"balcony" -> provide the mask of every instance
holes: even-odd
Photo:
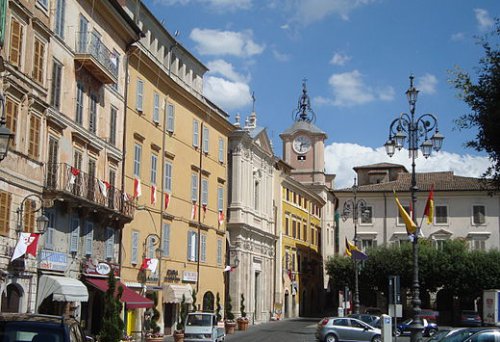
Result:
[[[112,52],[105,46],[100,37],[93,32],[79,32],[77,35],[75,53],[75,61],[82,65],[84,67],[96,78],[101,82],[105,84],[109,84],[116,83],[118,78],[118,56]]]
[[[99,180],[91,175],[73,168],[67,164],[58,163],[56,164],[47,164],[46,176],[44,192],[44,197],[47,198],[58,199],[70,202],[77,202],[78,207],[83,207],[100,212],[109,216],[114,216],[126,223],[132,220],[134,212],[134,207],[131,201],[125,199],[122,191]]]

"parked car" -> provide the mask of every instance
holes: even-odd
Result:
[[[461,326],[465,326],[480,327],[482,324],[482,320],[478,312],[473,310],[461,310],[459,314],[459,319],[458,317],[457,325]]]
[[[428,336],[428,337],[432,336],[439,330],[437,324],[433,322],[430,322],[426,319],[422,319],[422,321],[424,328],[422,332],[423,336]],[[396,331],[396,336],[407,334],[408,334],[412,331],[410,331],[410,326],[413,321],[414,320],[410,318],[398,324]]]
[[[369,314],[351,314],[347,317],[355,318],[360,320],[374,327],[378,327],[379,328],[377,325],[380,319],[380,316]]]
[[[185,342],[221,342],[225,340],[225,332],[224,327],[218,326],[217,314],[206,312],[192,312],[187,315],[187,318],[184,333],[185,334],[184,339]]]
[[[448,334],[437,342],[475,342],[479,341],[484,342],[496,342],[500,341],[500,330],[497,328],[475,327],[468,328],[456,328],[451,330]]]
[[[429,321],[433,322],[437,322],[439,316],[439,312],[431,309],[421,309],[420,317],[423,319],[427,319]]]
[[[441,329],[438,331],[432,336],[427,339],[426,338],[426,342],[439,342],[447,336],[452,330],[452,328],[444,328],[446,329]]]
[[[93,338],[85,336],[77,320],[71,317],[21,313],[0,313],[0,342],[9,341],[22,341],[45,342],[78,342],[93,341]]]
[[[369,307],[365,309],[365,313],[368,314],[380,316],[384,313],[383,312],[380,308],[374,307]]]
[[[318,323],[315,336],[321,342],[332,342],[355,341],[377,342],[381,342],[381,330],[373,327],[358,319],[347,317],[326,317]]]

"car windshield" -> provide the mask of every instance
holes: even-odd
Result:
[[[441,338],[440,342],[459,342],[463,341],[476,332],[478,330],[461,329],[463,330],[452,331],[446,336],[442,339]]]
[[[0,326],[0,342],[14,341],[39,342],[64,342],[64,331],[61,329],[57,329],[55,325],[48,326],[46,325],[41,325],[28,321],[20,322],[16,322],[3,322]]]
[[[211,326],[212,322],[212,316],[208,315],[198,314],[188,315],[187,325],[190,326]]]

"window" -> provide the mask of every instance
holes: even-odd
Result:
[[[438,224],[444,224],[448,223],[448,210],[447,206],[435,206],[435,223]]]
[[[203,151],[204,153],[208,153],[209,151],[209,131],[208,127],[203,127]]]
[[[170,225],[169,223],[165,223],[163,224],[162,241],[162,246],[161,244],[162,252],[162,256],[167,257],[170,255]]]
[[[106,227],[106,239],[105,254],[105,258],[111,261],[114,257],[114,229],[110,227]]]
[[[220,137],[219,139],[218,150],[218,159],[220,163],[223,163],[225,159],[224,156],[224,142],[223,138]]]
[[[44,235],[44,248],[47,249],[53,249],[54,245],[54,235],[56,224],[55,219],[55,215],[54,211],[50,210],[45,210],[45,214],[48,219],[48,225],[47,230]]]
[[[37,0],[37,3],[41,5],[44,9],[48,9],[48,0]]]
[[[197,261],[198,256],[197,241],[197,233],[193,231],[188,231],[188,240],[187,238],[188,243],[187,250],[188,254],[187,257],[188,261]]]
[[[80,220],[77,216],[71,218],[71,224],[70,229],[71,227],[70,236],[70,241],[69,252],[72,253],[77,253],[78,251],[80,232]]]
[[[444,246],[446,240],[442,239],[433,239],[432,242],[434,247],[438,250],[443,250]]]
[[[302,225],[303,229],[303,240],[307,242],[308,241],[307,230],[307,223],[305,222],[304,221]]]
[[[202,186],[201,203],[201,204],[206,205],[208,204],[208,180],[206,179],[202,179],[201,186]]]
[[[24,27],[18,19],[11,17],[10,38],[10,42],[9,61],[15,66],[19,68],[21,67],[22,55],[23,33]]]
[[[55,60],[53,61],[52,76],[51,101],[51,103],[50,103],[55,109],[59,110],[60,108],[60,96],[61,92],[62,72],[62,65],[58,62]]]
[[[10,98],[7,97],[5,106],[6,114],[6,127],[10,129],[10,131],[14,134],[16,134],[17,128],[18,108],[19,108],[17,103],[13,102]],[[12,146],[15,146],[15,139],[12,139],[12,143],[11,141]]]
[[[206,262],[206,256],[207,240],[207,236],[203,234],[201,236],[201,260],[202,262]]]
[[[222,240],[218,239],[217,242],[217,263],[219,266],[222,265],[222,253],[223,255],[222,246]]]
[[[83,121],[83,114],[84,102],[83,104],[84,98],[84,86],[82,82],[78,81],[77,84],[76,99],[75,118],[75,122],[80,125],[82,125]]]
[[[95,134],[97,130],[97,110],[98,96],[95,94],[91,94],[90,98],[89,115],[89,131]]]
[[[166,129],[168,132],[172,132],[174,131],[175,117],[175,110],[174,105],[170,104],[168,104],[167,107],[167,125]]]
[[[0,234],[1,234],[5,235],[9,233],[11,205],[11,194],[7,192],[3,191],[0,190]]]
[[[287,216],[285,219],[285,235],[288,236],[289,236],[289,219]]]
[[[259,181],[255,181],[254,186],[254,209],[257,210],[259,209],[259,184],[260,186]]]
[[[199,145],[199,124],[197,120],[193,120],[193,137],[192,135],[193,140],[192,143],[194,147],[198,147]]]
[[[169,193],[173,192],[172,191],[172,163],[168,161],[166,163],[165,161],[165,166],[164,185],[164,190]]]
[[[294,220],[292,220],[292,237],[295,238],[296,236],[296,232],[297,226],[296,228],[297,222]]]
[[[80,15],[79,30],[79,37],[78,52],[82,53],[86,53],[87,51],[88,39],[88,29],[89,21],[82,15]]]
[[[397,224],[400,225],[405,225],[405,223],[398,209]],[[402,205],[402,206],[404,209],[410,216],[411,217],[410,207]]]
[[[147,248],[145,252],[146,256],[151,259],[154,258],[155,258],[155,247],[156,237],[152,236],[151,235],[148,239],[146,247]]]
[[[65,1],[67,0],[56,0],[55,17],[55,22],[54,33],[61,38],[64,38],[64,34],[65,6]]]
[[[156,184],[157,172],[157,159],[158,159],[157,155],[153,154],[151,156],[151,169],[150,180],[152,184]]]
[[[84,236],[84,254],[87,256],[91,256],[93,252],[93,240],[94,226],[93,222],[86,222]]]
[[[224,209],[224,191],[223,187],[219,186],[217,189],[217,205],[218,211],[223,211]]]
[[[483,205],[474,205],[473,208],[473,224],[477,225],[481,225],[485,224],[485,206]]]
[[[300,239],[301,239],[301,222],[297,221],[297,238]]]
[[[57,184],[58,153],[58,139],[50,135],[49,137],[48,150],[48,157],[46,167],[47,187],[54,188]]]
[[[197,201],[198,199],[198,175],[193,173],[191,176],[191,197],[192,201]]]
[[[144,87],[144,83],[142,80],[138,79],[137,81],[136,96],[136,107],[139,112],[142,112],[143,110],[143,97]]]
[[[138,264],[138,248],[139,236],[139,232],[135,230],[132,231],[131,244],[131,263],[134,264]]]
[[[370,239],[361,239],[361,249],[362,251],[366,251],[366,249],[376,247],[377,245],[376,240]]]
[[[364,224],[369,224],[373,223],[373,219],[372,221],[373,215],[373,207],[369,206],[364,206],[366,207],[362,207],[361,219],[361,223]]]
[[[88,186],[87,197],[89,199],[94,199],[94,188],[96,173],[96,160],[94,159],[89,159],[88,162],[88,183],[87,188]]]
[[[45,83],[44,82],[44,68],[45,60],[44,62],[45,54],[45,44],[42,42],[37,38],[35,38],[34,43],[34,49],[33,72],[33,76],[34,80],[41,84]]]
[[[112,106],[111,108],[110,117],[110,124],[109,139],[109,143],[113,145],[117,144],[116,143],[116,139],[117,121],[117,108]]]
[[[119,73],[120,59],[120,55],[118,51],[115,49],[114,48],[110,56],[111,68],[117,76]],[[118,89],[118,82],[113,82],[111,85],[112,88],[117,91]]]
[[[134,168],[133,170],[134,176],[140,177],[141,156],[142,152],[142,146],[139,144],[135,144],[134,149]]]
[[[155,92],[153,97],[154,101],[153,106],[153,118],[152,118],[154,123],[158,124],[160,120],[159,116],[160,104],[160,99],[159,94]]]
[[[41,127],[41,120],[38,116],[31,112],[30,119],[29,141],[28,150],[28,156],[36,160],[39,156],[40,131]]]
[[[474,239],[470,240],[470,249],[473,250],[480,250],[484,251],[485,250],[486,240],[482,239]]]

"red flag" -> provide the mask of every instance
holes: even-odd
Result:
[[[207,209],[207,204],[202,204],[203,215],[203,219],[205,219],[205,217]]]
[[[169,208],[168,207],[170,199],[170,195],[167,193],[165,193],[165,197],[164,208],[165,210]]]
[[[154,273],[156,271],[158,264],[158,259],[154,258],[144,258],[141,267],[141,269],[148,269],[152,272]]]
[[[37,253],[37,245],[40,234],[36,233],[21,233],[19,240],[15,248],[14,252],[12,256],[11,261],[20,257],[26,254],[30,254],[35,257]]]
[[[155,185],[151,185],[151,204],[155,205],[156,203],[156,187]]]
[[[434,184],[433,184],[429,193],[424,212],[424,214],[427,218],[427,220],[428,224],[432,224],[434,215]]]
[[[225,218],[224,214],[222,210],[219,210],[218,221],[220,226],[221,225],[222,225],[225,219]]]
[[[135,178],[134,181],[134,198],[136,198],[140,197],[142,193],[141,186],[141,182],[139,178]]]
[[[193,204],[191,216],[191,220],[195,220],[196,219],[197,209],[197,203],[195,202],[193,202]]]
[[[76,169],[75,167],[71,167],[70,171],[71,173],[69,180],[69,184],[71,185],[75,184],[76,178],[80,173],[80,170]]]

